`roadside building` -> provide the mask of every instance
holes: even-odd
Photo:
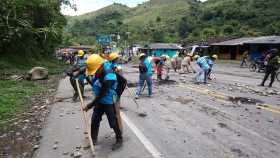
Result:
[[[87,52],[93,49],[95,47],[93,46],[84,45],[80,45],[78,46],[70,46],[67,48],[74,50],[75,51],[82,50]]]
[[[155,56],[159,57],[163,55],[169,55],[167,56],[172,57],[174,56],[179,52],[183,50],[183,48],[177,44],[171,43],[153,43],[148,45],[147,45],[144,47],[139,49],[139,50],[141,53],[145,53],[149,55],[150,56]]]
[[[247,49],[248,51],[248,46],[244,45],[244,43],[254,39],[249,37],[250,38],[245,37],[247,38],[241,38],[229,40],[221,42],[215,43],[210,44],[211,48],[212,46],[213,53],[217,54],[219,55],[219,59],[232,60],[240,60],[242,59],[242,55]]]
[[[271,49],[276,48],[280,49],[280,36],[265,36],[267,37],[263,37],[255,38],[255,39],[250,41],[246,41],[244,44],[249,48],[250,57],[251,59],[255,59],[259,57],[264,53]]]
[[[280,36],[264,36],[260,37],[251,37],[239,38],[211,44],[210,45],[213,52],[211,53],[214,53],[219,54],[219,58],[221,59],[232,60],[241,60],[242,56],[245,51],[248,51],[251,60],[259,57],[268,50],[272,48],[280,48]]]

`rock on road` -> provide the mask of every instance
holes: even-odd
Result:
[[[240,69],[231,65],[219,65],[215,67],[216,71],[216,80],[211,81],[209,85],[194,85],[191,81],[195,74],[178,74],[172,73],[171,79],[175,81],[169,84],[154,84],[154,96],[151,98],[145,97],[146,89],[143,96],[138,101],[140,108],[138,109],[127,90],[123,95],[122,100],[122,112],[129,121],[125,120],[124,125],[124,145],[119,151],[113,151],[110,149],[115,140],[113,131],[110,129],[105,114],[102,123],[98,143],[96,147],[97,158],[150,158],[154,157],[177,158],[237,158],[241,157],[248,158],[278,158],[280,154],[280,98],[276,91],[280,88],[279,83],[275,83],[275,88],[276,94],[270,94],[271,89],[256,86],[260,81],[263,75],[250,72],[246,69]],[[35,158],[66,157],[71,157],[71,154],[79,152],[85,158],[91,157],[88,141],[85,137],[85,133],[79,102],[74,103],[71,101],[72,91],[71,87],[67,78],[61,81],[55,98],[64,98],[61,102],[57,102],[53,105],[45,127],[42,133],[43,137],[40,144],[40,147],[34,156]],[[245,102],[241,101],[233,102],[224,98],[223,96],[233,96],[247,98],[271,105],[274,108],[259,108],[257,103]],[[137,70],[128,65],[124,68],[127,77],[130,82],[135,83],[138,77]],[[92,97],[90,87],[87,85],[86,94],[87,97],[86,102],[90,101]],[[146,112],[148,117],[139,117],[138,112]],[[260,93],[253,91],[250,89],[257,89]],[[135,86],[130,89],[135,91]]]

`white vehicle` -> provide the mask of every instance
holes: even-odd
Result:
[[[204,55],[209,54],[209,46],[204,46],[195,45],[191,46],[186,48],[186,49],[188,53],[188,55],[192,56],[197,55],[203,56]]]

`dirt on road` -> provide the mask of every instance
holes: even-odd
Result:
[[[132,158],[185,158],[185,157],[196,158],[278,158],[280,154],[280,98],[279,94],[280,87],[280,83],[275,82],[274,88],[262,87],[257,86],[264,74],[250,72],[246,69],[240,69],[233,65],[225,65],[219,64],[214,67],[215,80],[210,81],[208,85],[198,85],[193,83],[194,74],[179,74],[171,71],[170,81],[154,81],[152,98],[147,97],[147,90],[145,89],[142,96],[137,100],[138,106],[133,99],[133,95],[136,89],[138,78],[137,69],[130,65],[126,65],[123,69],[128,80],[131,93],[126,90],[123,95],[121,101],[121,114],[124,124],[124,144],[122,148],[116,151],[111,151],[111,146],[115,140],[113,131],[109,127],[105,115],[101,124],[97,145],[95,146],[97,158],[121,158],[125,157]],[[90,158],[91,156],[86,137],[79,102],[71,102],[72,89],[67,78],[60,81],[55,97],[56,99],[52,106],[44,127],[41,132],[41,137],[37,137],[40,142],[36,151],[33,157],[38,158],[47,158],[51,157],[62,158],[76,157]],[[89,103],[93,98],[90,86],[86,86],[85,93],[87,97],[84,102]],[[139,113],[146,113],[145,117],[139,116]],[[35,144],[27,146],[34,148]],[[89,118],[92,113],[88,113]]]

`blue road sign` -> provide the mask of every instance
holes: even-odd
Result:
[[[104,45],[110,45],[110,44],[112,41],[112,37],[109,35],[99,35],[98,37],[97,35],[97,40],[99,44]]]

